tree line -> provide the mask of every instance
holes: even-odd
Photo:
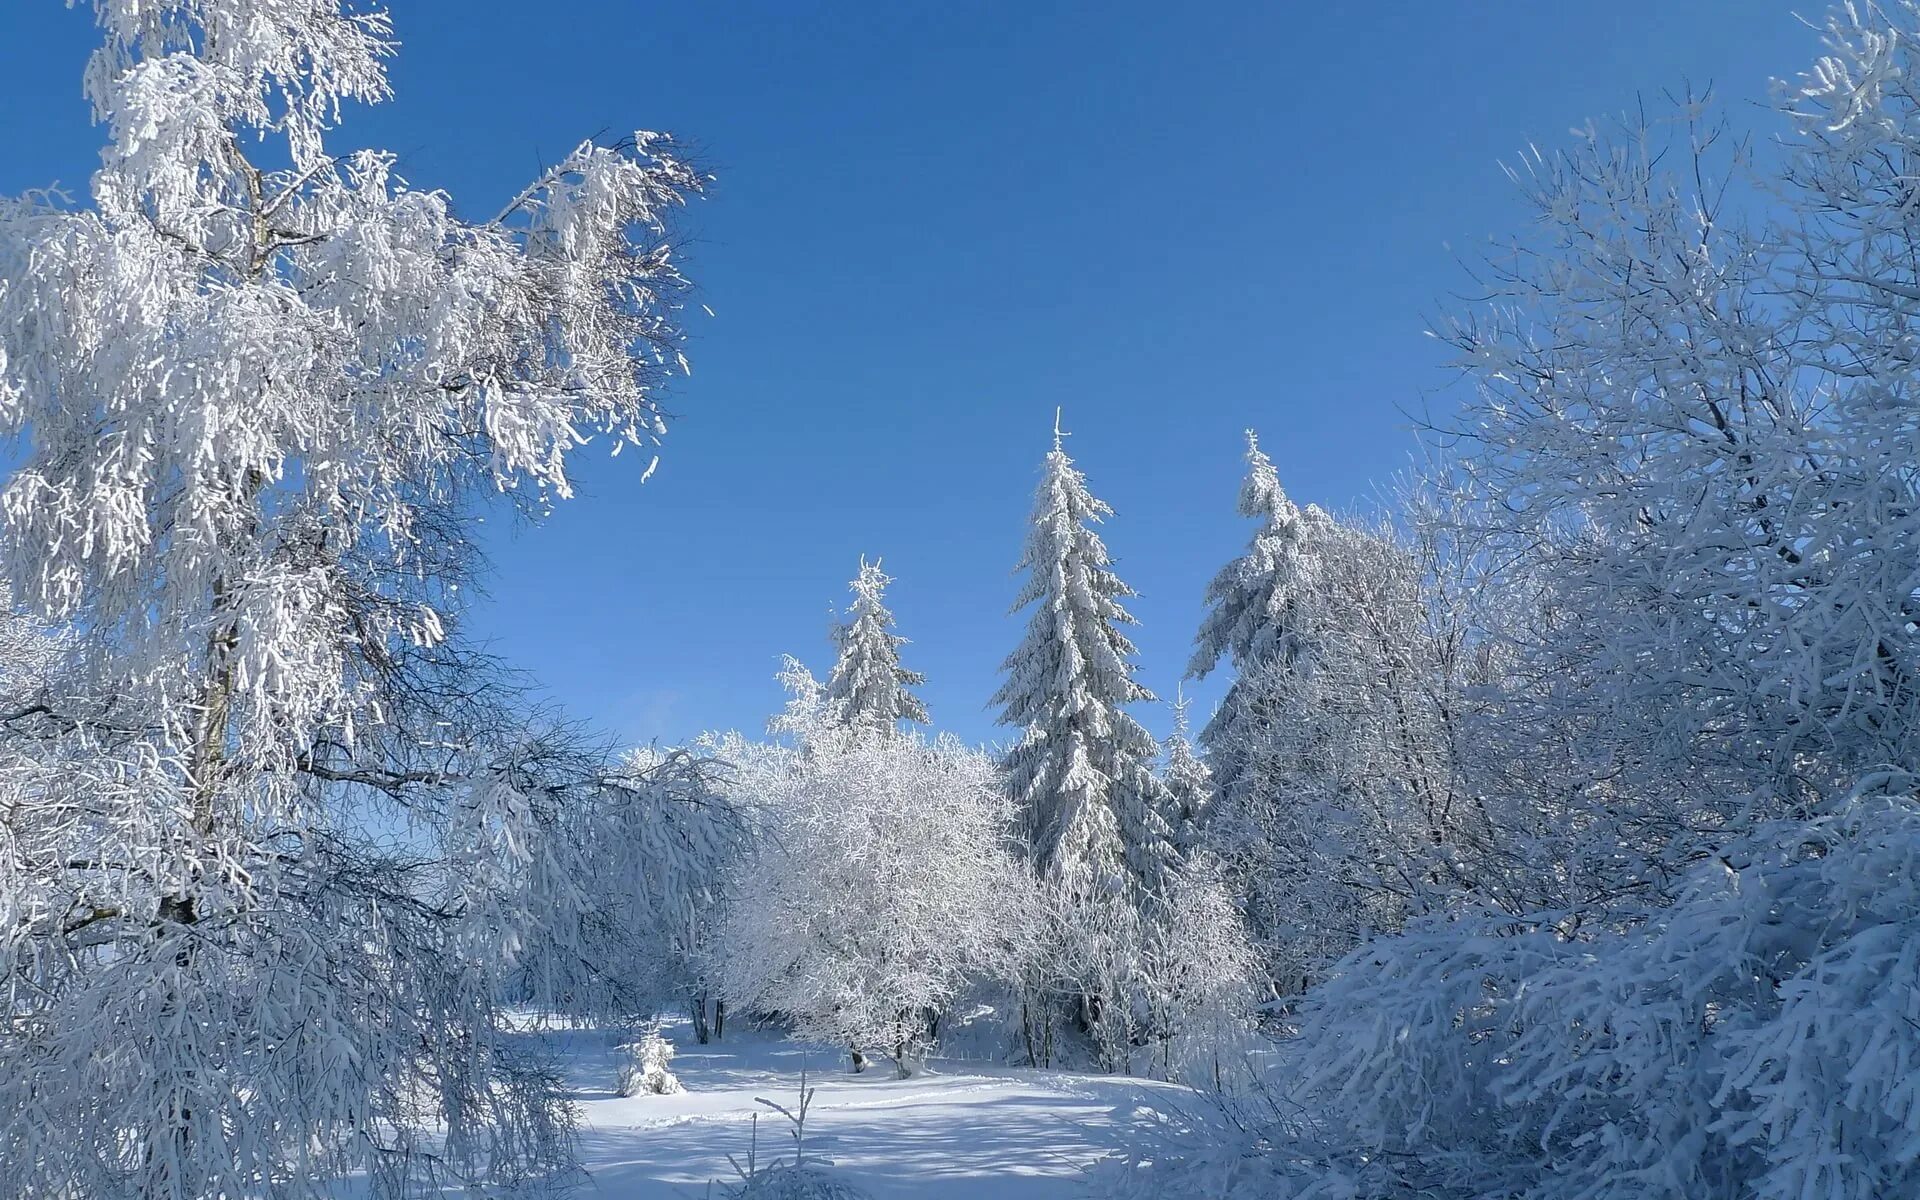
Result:
[[[369,6],[251,0],[96,1],[102,40],[84,84],[108,142],[85,203],[41,192],[0,203],[0,427],[19,459],[0,494],[0,562],[12,610],[0,631],[0,1175],[31,1195],[319,1198],[348,1176],[386,1197],[564,1178],[572,1111],[521,1025],[526,1011],[617,1022],[683,1004],[713,1036],[743,1012],[908,1070],[980,1006],[1027,1060],[1145,1071],[1238,1089],[1233,1129],[1172,1140],[1112,1180],[1123,1195],[1865,1198],[1913,1192],[1920,1134],[1916,716],[1920,718],[1920,409],[1913,392],[1920,272],[1912,241],[1920,11],[1910,4],[1838,8],[1815,66],[1777,89],[1778,144],[1736,140],[1697,98],[1530,155],[1511,171],[1538,219],[1481,269],[1485,293],[1435,324],[1471,389],[1422,471],[1372,517],[1296,505],[1251,439],[1240,503],[1253,537],[1213,581],[1190,672],[1232,671],[1226,697],[1196,738],[1158,746],[1138,723],[1126,589],[1096,530],[1109,513],[1056,439],[1022,553],[1027,626],[994,702],[1018,740],[1001,756],[927,734],[875,565],[863,566],[826,681],[789,669],[790,704],[769,733],[634,753],[563,720],[460,627],[479,561],[463,529],[483,504],[537,514],[570,496],[569,461],[590,434],[652,452],[680,354],[677,213],[707,181],[659,134],[581,145],[484,222],[397,178],[391,154],[331,151],[342,104],[386,100],[392,27]]]

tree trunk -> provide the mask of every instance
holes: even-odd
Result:
[[[232,652],[237,642],[237,632],[230,623],[219,626],[208,640],[207,680],[202,688],[199,717],[189,758],[187,783],[190,793],[189,826],[196,860],[218,859],[208,851],[217,829],[216,807],[226,753],[233,688]],[[168,1191],[179,1185],[173,1178],[175,1161],[185,1170],[193,1140],[193,1109],[184,1096],[176,1094],[147,1136],[144,1155],[147,1172],[155,1174],[155,1186]],[[155,939],[177,938],[174,961],[183,972],[192,966],[195,951],[190,929],[198,923],[197,895],[200,884],[197,868],[180,881],[179,890],[158,898],[152,931]],[[225,583],[216,580],[211,602],[217,621],[229,606]],[[185,1000],[175,991],[166,998],[166,1008],[177,1013]],[[171,1153],[161,1157],[160,1144],[170,1145]]]

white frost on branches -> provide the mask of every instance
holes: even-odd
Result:
[[[27,1193],[186,1200],[272,1189],[290,1200],[331,1194],[332,1180],[362,1172],[383,1197],[485,1176],[507,1183],[564,1160],[566,1109],[538,1065],[519,1061],[495,1005],[520,948],[574,897],[529,894],[530,880],[565,878],[560,816],[601,774],[451,635],[473,553],[464,533],[475,505],[502,493],[532,508],[569,493],[567,457],[591,434],[650,444],[662,430],[657,391],[679,362],[671,213],[702,184],[660,135],[577,148],[485,223],[461,220],[448,195],[408,187],[385,152],[328,150],[342,104],[385,100],[391,33],[384,11],[322,0],[97,0],[103,43],[86,70],[86,93],[108,134],[88,205],[41,192],[0,203],[0,430],[21,462],[0,494],[0,551],[17,600],[43,618],[77,627],[73,667],[40,711],[8,724],[0,782],[0,964],[9,1023],[0,1044],[0,1176]]]
[[[732,872],[722,964],[730,1001],[790,1017],[801,1036],[887,1053],[903,1076],[914,1069],[933,1041],[934,1023],[974,979],[1010,976],[1017,953],[1028,888],[1011,844],[1013,815],[991,759],[950,739],[847,729],[796,663],[785,676],[795,697],[781,723],[793,744],[738,745],[737,789],[752,805],[763,830],[753,853]]]

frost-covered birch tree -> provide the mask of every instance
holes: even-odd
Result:
[[[836,625],[832,633],[838,656],[825,687],[826,698],[834,705],[839,720],[851,728],[892,731],[903,721],[925,724],[930,720],[922,701],[908,689],[924,683],[923,676],[901,666],[898,648],[908,640],[892,632],[894,619],[884,602],[885,589],[893,580],[882,571],[879,559],[870,563],[862,558],[858,575],[849,586],[854,598],[847,611],[847,621]]]
[[[0,873],[0,974],[9,990],[0,1053],[0,1176],[27,1193],[97,1197],[320,1196],[345,1174],[364,1171],[377,1195],[409,1194],[442,1181],[537,1174],[563,1158],[566,1113],[545,1075],[502,1038],[495,999],[529,920],[525,891],[540,858],[567,850],[545,833],[580,777],[490,696],[484,665],[449,636],[473,557],[466,521],[488,496],[532,510],[569,494],[569,453],[593,433],[645,447],[662,431],[657,391],[678,362],[672,214],[702,183],[660,135],[578,147],[483,222],[460,219],[449,196],[403,182],[391,153],[333,148],[344,107],[387,99],[391,25],[378,7],[318,0],[97,0],[102,43],[85,72],[85,94],[108,139],[87,200],[36,192],[0,206],[0,425],[20,463],[0,495],[6,573],[23,605],[79,629],[75,672],[58,702],[13,722]]]
[[[1094,497],[1065,451],[1057,426],[1019,565],[1028,575],[1014,608],[1034,607],[1022,641],[1002,666],[1008,676],[993,699],[1002,709],[1001,721],[1024,734],[1005,759],[1010,787],[1019,802],[1035,867],[1073,894],[1091,898],[1157,886],[1172,852],[1164,799],[1152,770],[1157,744],[1124,706],[1154,699],[1133,675],[1133,646],[1121,629],[1135,622],[1121,602],[1135,593],[1113,572],[1106,548],[1093,526],[1112,514],[1108,505]]]

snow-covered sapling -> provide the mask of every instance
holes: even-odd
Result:
[[[804,1067],[800,1076],[797,1103],[791,1108],[758,1096],[754,1101],[785,1118],[795,1151],[792,1159],[777,1158],[763,1167],[757,1157],[758,1113],[752,1117],[748,1156],[744,1165],[731,1155],[727,1156],[740,1181],[728,1188],[728,1195],[736,1200],[867,1200],[867,1193],[839,1178],[832,1170],[832,1160],[808,1152],[806,1125],[815,1090],[808,1083]]]
[[[621,1046],[622,1060],[617,1093],[624,1098],[644,1093],[662,1095],[678,1094],[684,1090],[669,1064],[676,1054],[673,1045],[655,1027],[641,1037]]]

